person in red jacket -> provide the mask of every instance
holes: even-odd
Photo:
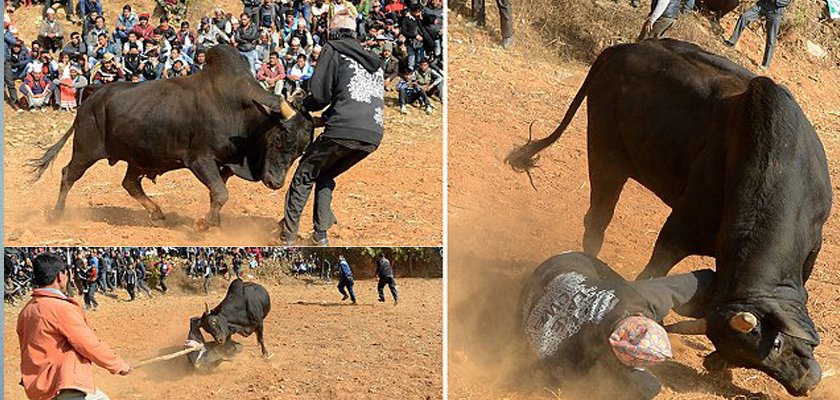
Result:
[[[134,32],[141,38],[145,41],[154,38],[154,27],[148,23],[149,19],[149,15],[145,13],[139,16],[139,23],[133,27],[132,32]]]
[[[48,105],[52,97],[53,85],[51,81],[45,77],[41,62],[33,62],[31,65],[31,71],[24,79],[20,89],[21,94],[25,97],[26,103],[30,110],[42,109]]]
[[[67,285],[69,278],[65,262],[54,254],[44,253],[33,259],[34,282],[38,288],[33,291],[32,298],[20,312],[16,330],[19,340],[21,355],[21,383],[28,398],[33,400],[68,399],[90,399],[99,400],[108,398],[94,383],[92,362],[114,374],[127,375],[132,372],[132,366],[117,355],[105,342],[100,340],[89,324],[79,304],[73,299],[66,296],[61,290]]]

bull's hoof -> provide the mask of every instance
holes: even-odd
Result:
[[[262,358],[265,360],[267,360],[271,359],[274,355],[273,353],[267,352],[262,354]]]
[[[214,224],[213,221],[209,221],[205,218],[202,218],[195,222],[195,229],[199,231],[206,231],[210,229],[211,228],[219,226],[219,222],[217,221],[216,220]]]
[[[161,213],[154,213],[150,215],[151,219],[151,222],[153,226],[160,227],[164,226],[166,221],[165,216]]]
[[[63,209],[54,209],[47,212],[47,219],[52,222],[61,220],[63,217]]]

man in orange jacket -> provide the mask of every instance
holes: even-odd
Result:
[[[106,369],[113,374],[128,375],[132,370],[132,366],[123,360],[104,342],[99,340],[87,321],[83,311],[75,300],[66,296],[62,291],[69,279],[65,263],[57,255],[44,253],[33,259],[34,283],[38,288],[33,291],[32,298],[22,310],[18,318],[17,330],[21,352],[21,383],[29,399],[37,400],[64,399],[106,400],[109,398],[94,385],[92,362]]]

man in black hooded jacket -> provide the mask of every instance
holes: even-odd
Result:
[[[308,111],[317,111],[326,108],[322,115],[326,129],[306,150],[300,161],[287,193],[282,226],[281,241],[287,245],[293,245],[296,239],[301,215],[313,185],[315,185],[313,242],[317,245],[328,245],[327,230],[337,222],[331,208],[332,194],[335,187],[335,178],[352,167],[379,147],[384,129],[384,78],[381,59],[364,49],[355,37],[355,21],[340,18],[335,26],[331,27],[330,41],[324,46],[310,81],[310,94],[303,99],[301,107]]]

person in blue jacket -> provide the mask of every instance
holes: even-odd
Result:
[[[353,288],[354,282],[351,268],[342,254],[339,257],[339,269],[340,277],[338,287],[338,291],[343,295],[342,301],[348,300],[348,293],[352,303],[353,304],[357,304]]]

